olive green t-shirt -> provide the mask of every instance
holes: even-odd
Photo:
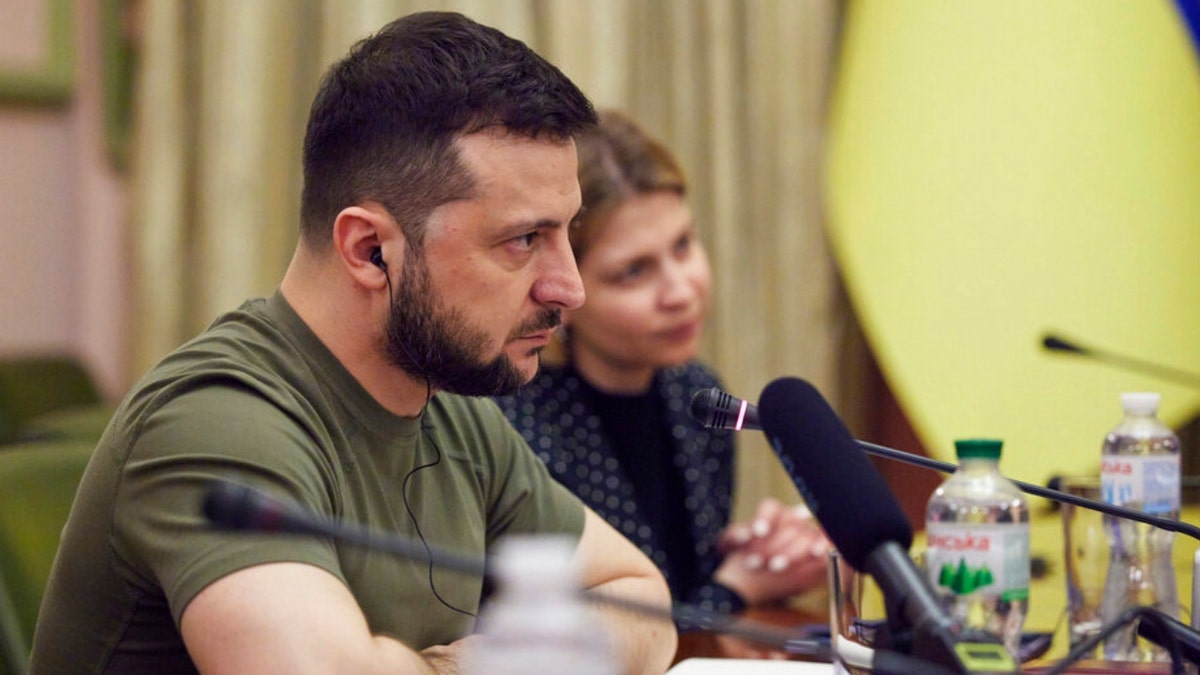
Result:
[[[582,533],[584,508],[554,480],[490,400],[437,393],[419,418],[395,417],[371,397],[276,292],[272,298],[249,301],[158,364],[126,398],[100,441],[77,494],[42,606],[34,642],[34,673],[139,673],[194,672],[177,628],[185,606],[205,586],[231,572],[261,563],[295,561],[324,568],[348,585],[374,633],[390,635],[417,649],[450,642],[471,632],[481,599],[482,578],[434,567],[425,560],[404,559],[312,536],[233,533],[212,529],[200,509],[211,479],[228,479],[252,485],[325,516],[426,542],[437,549],[481,558],[505,533]]]

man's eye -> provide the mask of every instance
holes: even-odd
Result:
[[[512,240],[520,249],[528,249],[532,247],[539,233],[535,231],[517,237]]]

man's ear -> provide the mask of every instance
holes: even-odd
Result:
[[[404,242],[403,236],[396,222],[382,205],[369,202],[343,209],[336,217],[333,228],[333,245],[343,266],[351,277],[361,284],[369,288],[383,287],[387,282],[389,271],[388,260],[402,258]]]

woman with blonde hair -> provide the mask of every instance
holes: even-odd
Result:
[[[583,307],[563,313],[564,334],[558,359],[544,358],[540,374],[516,394],[498,399],[499,405],[553,474],[649,556],[663,570],[675,599],[716,611],[735,612],[747,605],[772,602],[824,583],[827,540],[805,510],[788,508],[774,499],[763,500],[750,522],[729,527],[734,483],[734,439],[729,432],[702,428],[686,411],[694,391],[721,385],[712,371],[696,359],[710,296],[711,272],[688,205],[686,179],[672,152],[620,112],[601,111],[600,124],[577,139],[582,209],[570,237],[587,296]]]

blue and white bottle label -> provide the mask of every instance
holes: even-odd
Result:
[[[1180,456],[1175,454],[1159,455],[1106,456],[1102,460],[1101,475],[1101,488],[1104,501],[1111,504],[1135,508],[1149,514],[1159,515],[1175,513],[1180,509]]]

